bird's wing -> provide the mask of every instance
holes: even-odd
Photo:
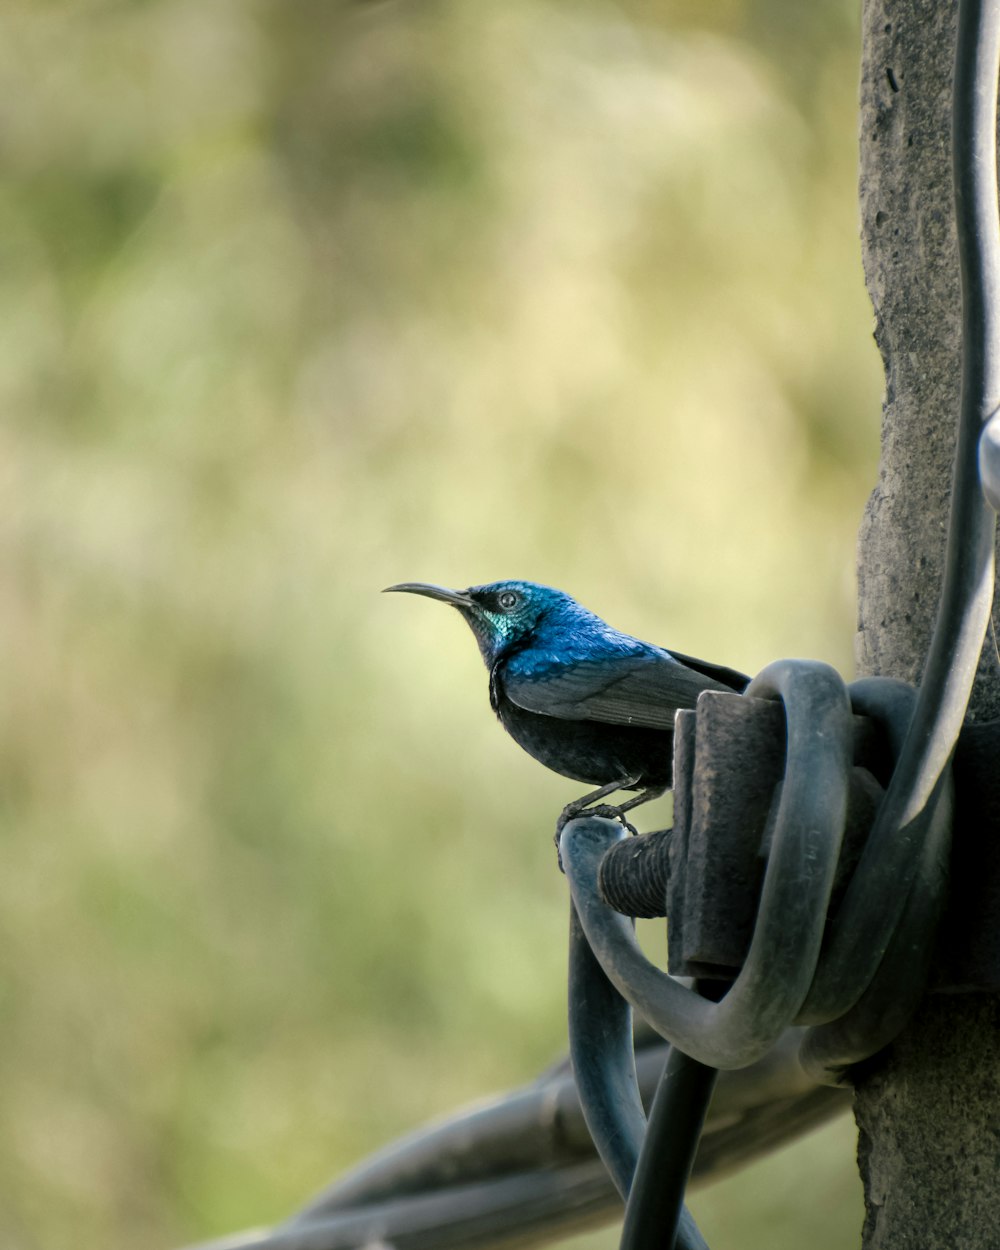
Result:
[[[501,675],[502,692],[514,703],[525,710],[562,719],[589,720],[657,729],[672,729],[676,709],[693,707],[701,691],[729,689],[726,685],[664,656],[658,657],[646,654],[608,657],[555,667],[545,672],[526,675],[508,671]]]
[[[739,693],[743,692],[750,682],[751,678],[737,670],[698,659],[670,649],[670,654],[684,665]]]

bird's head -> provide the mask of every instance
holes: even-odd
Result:
[[[489,667],[505,654],[524,645],[546,615],[561,606],[572,602],[569,596],[558,590],[527,581],[509,580],[470,588],[458,591],[423,583],[403,583],[388,587],[386,591],[414,593],[450,604],[459,610],[472,629],[485,662]]]

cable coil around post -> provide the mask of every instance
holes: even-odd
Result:
[[[678,1219],[677,1250],[703,1245],[681,1201],[716,1068],[745,1066],[767,1051],[788,1026],[806,1023],[799,1059],[812,1078],[834,1084],[844,1081],[847,1068],[883,1048],[906,1022],[922,993],[944,895],[952,807],[950,775],[940,778],[927,803],[904,828],[887,823],[895,810],[883,800],[870,842],[854,873],[848,895],[871,912],[893,916],[895,926],[882,950],[851,968],[829,962],[845,906],[827,919],[845,822],[853,712],[870,717],[887,739],[891,769],[903,750],[917,695],[906,684],[882,678],[858,682],[848,689],[828,666],[802,661],[782,661],[766,669],[751,685],[747,694],[783,699],[787,731],[786,774],[776,792],[770,850],[756,926],[744,966],[720,1002],[707,1000],[651,964],[636,943],[632,921],[612,909],[600,896],[599,875],[603,856],[625,836],[618,825],[602,819],[579,819],[566,825],[559,843],[574,905],[573,969],[586,968],[587,979],[606,977],[600,993],[615,1006],[597,1022],[586,1018],[595,998],[582,995],[580,977],[571,974],[570,1032],[581,1095],[598,1149],[628,1196],[622,1250],[653,1250],[663,1244],[664,1229]],[[623,1073],[605,1070],[597,1083],[590,1076],[609,1058],[604,1046],[626,1049],[630,1005],[678,1049],[666,1072],[650,1129],[645,1133],[616,1086]],[[840,1017],[821,1016],[810,1003],[817,985],[847,1005]]]
[[[766,668],[747,690],[750,696],[781,697],[786,706],[788,753],[786,779],[778,799],[771,849],[762,891],[757,924],[744,966],[727,995],[718,1003],[709,1002],[664,973],[646,958],[634,937],[631,922],[609,908],[599,894],[598,875],[602,854],[623,835],[612,822],[598,819],[569,821],[562,834],[560,849],[573,900],[591,948],[614,986],[659,1033],[697,1061],[715,1068],[742,1068],[765,1054],[797,1016],[814,979],[846,816],[848,769],[851,757],[851,710],[844,683],[830,666],[812,661],[780,661]]]

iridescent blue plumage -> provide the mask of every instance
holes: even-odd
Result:
[[[749,679],[740,673],[667,650],[618,631],[560,590],[518,579],[453,591],[420,583],[401,584],[387,589],[422,594],[454,605],[472,628],[490,675],[490,701],[505,729],[528,753],[554,771],[601,788],[566,809],[572,815],[586,803],[618,789],[642,789],[641,796],[610,810],[618,814],[662,792],[671,782],[673,726],[676,709],[693,706],[702,690],[742,691]]]

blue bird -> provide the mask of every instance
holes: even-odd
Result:
[[[677,709],[693,707],[703,690],[743,691],[750,679],[741,673],[651,644],[617,631],[562,591],[527,581],[509,580],[457,591],[422,583],[400,583],[385,590],[423,595],[453,605],[471,627],[488,670],[491,706],[505,729],[524,750],[551,770],[597,788],[566,806],[557,827],[583,812],[626,820],[623,813],[662,794],[671,785],[674,717]],[[637,796],[617,806],[600,805],[600,801],[616,790],[641,790]]]

